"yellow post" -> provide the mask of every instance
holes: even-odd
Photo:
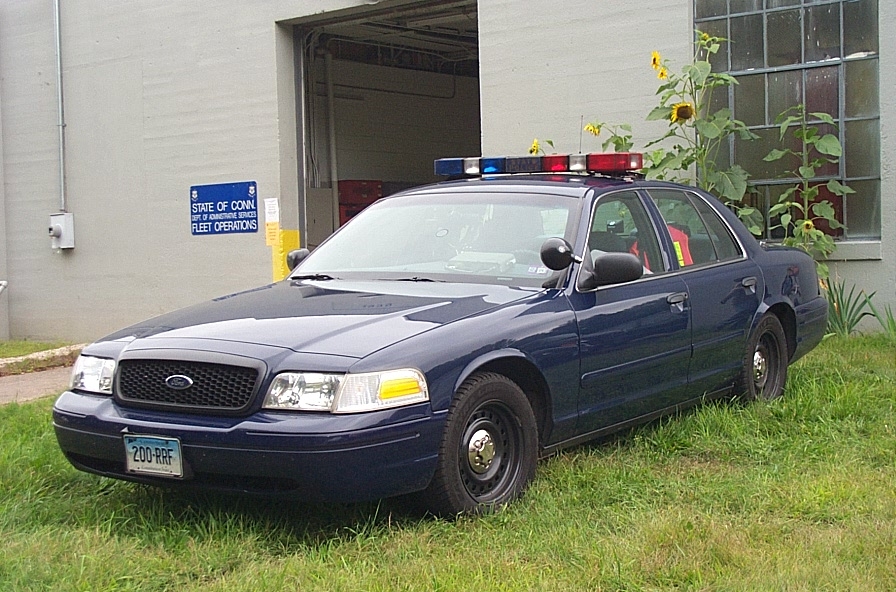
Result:
[[[285,229],[279,229],[279,223],[270,223],[266,226],[276,225],[276,232],[268,233],[276,240],[270,245],[272,248],[272,274],[274,283],[283,279],[290,273],[286,261],[286,255],[291,251],[299,248],[300,240],[300,235],[299,230]]]

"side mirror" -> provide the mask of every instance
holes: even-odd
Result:
[[[593,262],[593,266],[583,266],[577,285],[580,290],[585,291],[592,290],[601,286],[624,283],[636,280],[643,276],[643,266],[638,257],[629,253],[620,253],[613,252],[600,255]]]
[[[289,252],[286,256],[287,267],[291,271],[295,269],[311,252],[306,248],[301,249],[293,250]]]
[[[553,237],[546,240],[543,244],[540,251],[541,260],[550,270],[559,271],[567,268],[574,262],[580,262],[583,260],[574,254],[571,246],[565,239],[557,237]]]

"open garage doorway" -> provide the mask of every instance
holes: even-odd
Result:
[[[302,219],[304,245],[312,248],[371,201],[409,187],[434,181],[433,159],[454,155],[478,155],[481,149],[477,7],[475,0],[392,1],[317,15],[311,20],[296,22],[296,57],[302,102],[299,119],[302,123],[299,162],[304,162],[305,201]]]

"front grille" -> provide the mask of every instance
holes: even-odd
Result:
[[[212,410],[237,411],[249,405],[257,383],[259,371],[255,368],[202,362],[166,360],[122,360],[119,364],[119,371],[117,395],[121,400],[159,407],[175,407],[201,411]],[[192,381],[192,385],[180,390],[169,387],[166,383],[167,379],[175,375],[186,376]]]

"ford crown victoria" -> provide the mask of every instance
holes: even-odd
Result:
[[[436,171],[460,178],[381,198],[313,251],[290,253],[291,274],[285,280],[160,316],[114,333],[85,348],[74,366],[71,386],[54,404],[53,419],[59,446],[73,466],[95,474],[149,484],[283,494],[298,500],[365,500],[415,492],[431,511],[444,515],[493,509],[519,497],[535,474],[538,457],[714,397],[775,398],[783,393],[788,365],[818,344],[824,334],[827,304],[820,292],[814,261],[801,251],[758,243],[728,209],[696,188],[647,180],[631,171],[641,167],[641,155],[625,153],[518,158],[437,160]]]

